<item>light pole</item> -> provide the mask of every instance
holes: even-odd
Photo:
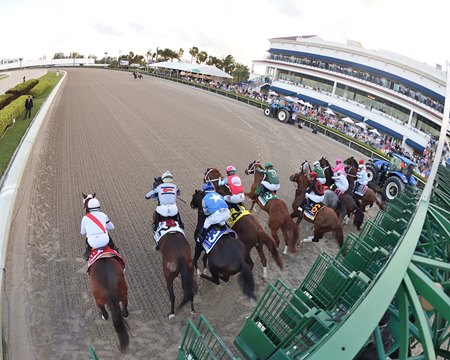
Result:
[[[106,58],[108,54],[108,52],[105,52],[105,58],[104,63],[104,67],[106,67]]]

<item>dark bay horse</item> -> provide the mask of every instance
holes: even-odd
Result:
[[[263,228],[259,222],[251,213],[238,219],[231,228],[237,233],[239,239],[244,243],[246,252],[245,259],[252,269],[254,265],[253,261],[250,255],[252,249],[255,247],[259,255],[263,268],[263,278],[267,278],[267,261],[263,249],[264,244],[269,250],[275,262],[280,269],[283,270],[283,262],[278,252],[275,240],[265,232]],[[216,180],[222,177],[220,172],[215,168],[208,168],[205,173],[204,180],[205,182],[212,181],[217,192],[223,196],[231,194],[229,189],[226,185],[220,186]]]
[[[251,269],[244,259],[245,255],[245,247],[242,241],[233,237],[232,235],[224,234],[218,241],[209,253],[207,257],[208,267],[212,277],[202,273],[201,277],[219,285],[221,281],[228,282],[231,276],[239,273],[238,282],[242,292],[249,298],[256,299],[255,292],[255,283]],[[198,218],[196,230],[194,234],[195,242],[199,229],[202,227],[207,216],[203,213],[202,200],[205,195],[204,191],[195,190],[190,204],[191,208],[198,210]],[[193,261],[195,262],[198,257],[197,250]]]
[[[347,171],[348,175],[347,178],[349,182],[349,189],[353,194],[353,197],[358,200],[361,199],[361,207],[363,212],[365,212],[366,206],[372,207],[375,202],[380,209],[384,209],[384,202],[380,201],[377,196],[375,191],[372,188],[368,187],[363,197],[353,193],[354,184],[357,178],[358,163],[352,156],[344,161],[344,164],[347,165]]]
[[[334,236],[339,245],[342,246],[344,237],[341,223],[336,213],[332,208],[325,206],[316,214],[314,221],[311,221],[308,217],[304,216],[302,217],[307,221],[314,224],[314,235],[304,240],[305,241],[309,241],[318,242],[326,232],[334,232]],[[297,185],[293,206],[300,205],[304,198],[304,195],[309,185],[309,180],[304,173],[297,173],[290,176],[290,180],[296,183]],[[298,218],[297,222],[300,222],[302,218],[297,206],[291,215]]]
[[[111,312],[114,328],[118,336],[120,350],[123,352],[127,350],[129,345],[129,328],[125,319],[129,317],[127,295],[128,289],[122,266],[115,257],[105,257],[99,259],[92,264],[88,272],[91,287],[96,303],[100,310],[102,319],[107,320],[109,316],[105,306],[107,304]],[[83,202],[87,213],[88,212],[87,205],[88,200],[95,198],[96,193],[87,195],[83,194]],[[120,303],[123,305],[121,310]]]
[[[191,305],[191,314],[194,315],[195,311],[193,301],[198,289],[193,277],[194,269],[191,248],[183,233],[175,231],[164,234],[159,241],[159,246],[163,262],[163,273],[165,278],[171,304],[170,312],[168,315],[169,319],[175,318],[175,297],[173,285],[174,280],[181,274],[181,281],[183,292],[183,298],[178,307],[179,310],[182,307],[189,301]],[[162,184],[162,177],[156,177],[152,187],[155,188]],[[160,221],[169,220],[161,217]]]
[[[264,206],[259,201],[255,191],[261,183],[263,178],[263,174],[257,171],[257,168],[262,168],[259,162],[253,161],[244,172],[248,175],[254,174],[254,181],[249,192],[244,194],[248,197],[255,203],[256,202],[261,209],[268,213],[268,225],[271,231],[272,236],[276,242],[278,248],[280,241],[278,234],[278,230],[281,229],[285,242],[285,248],[283,252],[286,256],[288,248],[291,253],[297,253],[296,245],[300,237],[298,225],[291,219],[287,205],[280,199],[276,198],[271,200]]]

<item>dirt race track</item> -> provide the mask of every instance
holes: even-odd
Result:
[[[234,164],[242,176],[245,187],[249,188],[253,178],[244,174],[242,170],[254,159],[273,162],[279,172],[281,183],[280,198],[285,201],[290,209],[295,189],[289,178],[303,160],[314,160],[323,155],[331,159],[360,154],[322,135],[313,135],[309,129],[300,129],[265,117],[260,110],[227,98],[165,80],[147,77],[136,81],[130,73],[85,69],[71,69],[45,121],[27,168],[16,205],[5,271],[5,290],[3,301],[3,324],[8,346],[9,359],[88,359],[87,345],[92,344],[101,359],[174,359],[189,313],[189,305],[179,311],[175,319],[168,321],[169,302],[162,270],[160,254],[154,250],[151,227],[151,216],[156,202],[144,199],[154,177],[170,169],[182,193],[181,198],[189,203],[194,189],[201,187],[203,174],[207,167],[217,167],[223,172],[227,165]],[[126,277],[129,287],[129,323],[132,334],[128,354],[120,354],[111,320],[101,321],[91,293],[83,259],[84,239],[78,232],[83,214],[81,191],[88,193],[96,192],[104,210],[117,227],[111,234],[127,263]],[[199,293],[195,300],[197,314],[203,313],[229,346],[256,303],[246,300],[239,290],[235,277],[230,282],[219,286],[198,279]],[[319,243],[301,243],[298,254],[284,257],[286,270],[280,274],[266,250],[269,261],[269,282],[281,277],[294,288],[303,279],[317,255],[323,251],[335,254],[338,248],[330,233]],[[186,204],[178,202],[186,227],[187,238],[193,246],[193,234],[197,213]],[[257,254],[253,250],[254,268],[258,296],[265,289],[265,281],[261,278],[262,270]],[[311,227],[301,223],[301,238],[312,234]],[[257,208],[256,215],[266,227],[267,215]],[[177,304],[180,300],[180,283],[176,280]],[[356,231],[352,225],[345,225],[344,232]]]

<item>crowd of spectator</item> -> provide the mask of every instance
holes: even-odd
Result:
[[[348,66],[319,60],[314,60],[304,57],[282,55],[270,54],[267,59],[293,63],[309,66],[339,73],[373,83],[400,93],[440,112],[443,113],[444,105],[436,100],[423,94],[419,91],[397,82],[392,85],[392,80],[372,73]]]

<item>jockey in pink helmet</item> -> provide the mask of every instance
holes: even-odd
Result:
[[[231,165],[226,168],[227,175],[224,179],[219,179],[218,184],[220,186],[226,185],[230,190],[231,194],[229,195],[225,195],[224,199],[228,204],[232,204],[239,212],[240,210],[238,205],[242,205],[242,203],[245,199],[245,196],[241,178],[236,174],[236,168]]]
[[[343,162],[342,161],[340,157],[336,158],[336,165],[333,169],[333,172],[336,177],[338,171],[341,171],[345,177],[346,176],[347,176],[344,166]]]

